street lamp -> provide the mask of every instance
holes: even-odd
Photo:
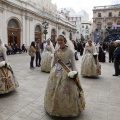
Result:
[[[70,28],[69,33],[70,31],[70,36],[69,37],[71,41],[72,39],[72,32],[71,34],[72,30]]]
[[[42,24],[42,25],[44,29],[43,34],[44,32],[45,38],[46,41],[46,35],[48,32],[47,31],[49,24],[48,22],[44,21]]]

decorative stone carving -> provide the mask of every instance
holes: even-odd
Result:
[[[33,21],[33,18],[28,16],[25,16],[25,19],[28,20]]]
[[[4,10],[4,8],[0,7],[0,12],[3,12]]]
[[[58,25],[58,29],[61,29],[61,27],[62,26]]]

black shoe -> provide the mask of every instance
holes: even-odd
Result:
[[[113,76],[119,76],[117,74],[113,74]]]
[[[111,61],[108,62],[111,63]]]

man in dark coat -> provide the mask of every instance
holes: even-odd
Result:
[[[84,48],[82,42],[80,42],[79,45],[80,56],[84,55],[83,54],[83,53]]]
[[[109,45],[108,49],[109,55],[109,61],[110,63],[113,62],[113,55],[114,51],[116,48],[114,44],[114,42],[111,42]]]
[[[116,40],[115,43],[116,48],[113,54],[114,61],[115,73],[113,76],[117,76],[120,75],[120,40]]]

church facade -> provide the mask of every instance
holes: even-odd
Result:
[[[59,12],[58,14],[56,5],[52,4],[51,1],[52,0],[11,0],[1,0],[0,3],[0,36],[1,38],[4,42],[4,44],[13,43],[19,44],[17,45],[20,46],[23,44],[24,44],[27,46],[29,46],[31,42],[36,40],[40,38],[41,42],[45,39],[44,29],[42,25],[42,23],[46,21],[49,25],[47,31],[46,38],[52,38],[53,41],[55,41],[57,36],[60,34],[64,34],[69,40],[70,34],[72,34],[72,39],[76,40],[75,32],[76,34],[76,26],[67,19],[60,17]],[[72,30],[72,33],[69,31]]]

